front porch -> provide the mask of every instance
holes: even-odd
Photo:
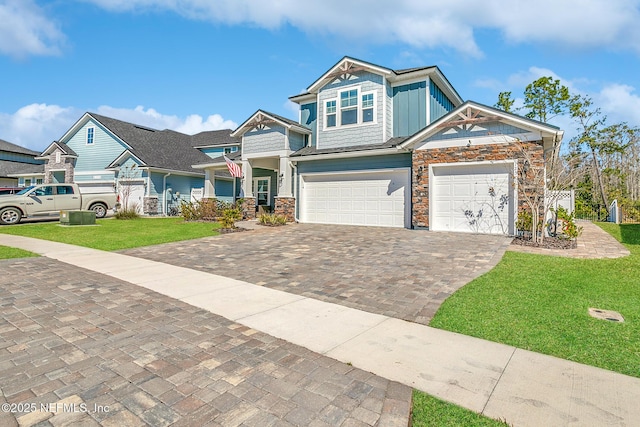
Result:
[[[206,165],[205,172],[204,198],[217,199],[232,203],[242,198],[243,219],[254,219],[262,213],[273,213],[285,216],[289,222],[295,222],[295,199],[293,195],[293,170],[287,157],[272,156],[251,158],[242,160],[239,158],[231,160],[241,168],[243,178],[234,178],[229,175],[227,163],[223,162]]]

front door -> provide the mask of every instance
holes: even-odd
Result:
[[[270,177],[260,177],[258,178],[254,178],[253,183],[253,191],[257,206],[270,206]]]
[[[44,214],[48,214],[56,211],[54,196],[54,190],[53,186],[44,186],[36,189],[29,194],[29,199],[27,202],[27,213],[33,215]]]

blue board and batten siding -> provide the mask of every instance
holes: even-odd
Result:
[[[162,194],[166,194],[166,202],[168,207],[177,207],[179,208],[181,201],[189,202],[191,198],[191,188],[202,188],[204,184],[202,177],[193,177],[173,174],[166,177],[166,182],[165,179],[166,173],[158,172],[152,172],[150,182],[151,186],[148,192],[149,196],[158,198],[158,214],[164,213],[164,208],[165,198]],[[163,183],[166,183],[166,193],[164,192]],[[179,197],[175,193],[180,193]]]
[[[427,123],[427,100],[426,81],[422,81],[400,86],[393,87],[393,136],[398,137],[409,136],[426,127]]]
[[[319,94],[318,129],[317,147],[321,149],[363,145],[382,143],[384,135],[383,130],[383,77],[373,73],[362,72],[355,73],[344,79],[335,79],[323,87]],[[362,117],[358,117],[358,124],[326,128],[324,121],[324,111],[328,100],[336,99],[336,112],[338,125],[340,121],[340,102],[339,95],[340,91],[358,88],[358,114],[361,115],[362,93],[374,92],[375,114],[373,122],[362,123]]]
[[[431,123],[450,112],[455,108],[452,102],[440,89],[433,81],[430,81],[430,116],[430,123]]]
[[[311,137],[311,145],[315,146],[316,142],[317,130],[317,103],[313,102],[315,103],[302,104],[300,108],[300,124],[307,127],[311,129],[312,133]]]
[[[273,126],[265,129],[257,129],[255,128],[243,135],[243,155],[257,153],[285,150],[285,128],[281,126]]]
[[[101,125],[93,120],[89,120],[85,125],[80,128],[77,132],[64,142],[73,150],[78,154],[78,160],[75,167],[75,171],[95,171],[104,169],[114,160],[128,148],[125,145],[116,139]],[[87,144],[87,128],[94,127],[94,133],[93,144]]]

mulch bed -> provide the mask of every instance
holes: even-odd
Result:
[[[226,234],[238,232],[249,231],[248,229],[241,227],[236,227],[234,228],[221,228],[217,230],[220,234]]]
[[[519,236],[514,238],[511,245],[517,245],[544,248],[547,249],[575,249],[577,246],[577,240],[564,239],[556,237],[544,237],[542,244],[535,243],[530,239],[524,238]]]

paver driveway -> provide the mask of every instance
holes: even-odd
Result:
[[[410,321],[427,324],[443,301],[460,287],[493,267],[502,257],[511,239],[501,236],[495,236],[385,228],[304,224],[291,224],[284,227],[261,227],[256,230],[122,251],[127,254],[217,274],[276,289]]]
[[[0,261],[0,392],[0,426],[145,426],[365,426],[407,426],[411,395],[410,388],[283,341],[168,297],[119,280],[46,258]]]

